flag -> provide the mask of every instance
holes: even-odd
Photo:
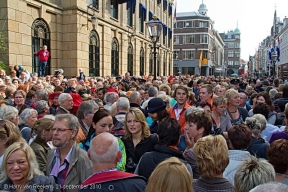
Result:
[[[173,19],[174,19],[173,23],[174,21],[174,28],[178,27],[177,26],[176,21],[176,12],[177,4],[177,0],[175,3],[174,17]]]
[[[200,53],[199,64],[199,69],[201,69],[202,65],[202,57],[203,51],[202,49]]]
[[[270,42],[270,46],[268,54],[269,56],[270,63],[272,63],[272,55],[274,51],[275,51],[273,46],[272,43],[273,42]]]
[[[277,61],[280,62],[280,41],[279,36],[276,41],[276,47],[277,57]]]

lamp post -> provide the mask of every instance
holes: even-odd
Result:
[[[93,28],[94,30],[96,25],[97,19],[97,18],[94,12],[92,16],[91,15],[91,20]],[[89,13],[90,12],[88,12],[91,5],[93,5],[93,3],[88,6],[87,7],[87,13],[86,11],[87,15],[87,24],[82,24],[82,27],[86,25],[87,26],[87,30],[88,30],[89,16],[88,18]]]
[[[158,79],[157,78],[156,68],[157,62],[156,64],[157,56],[157,48],[160,48],[155,44],[158,42],[162,29],[163,25],[159,18],[156,18],[158,17],[154,15],[151,20],[147,22],[147,27],[149,35],[153,44],[153,48],[154,60],[154,80]]]
[[[273,75],[275,79],[276,77],[276,67],[277,53],[274,51],[272,55],[273,69]]]

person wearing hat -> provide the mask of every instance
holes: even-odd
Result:
[[[152,118],[153,122],[151,126],[150,127],[150,131],[153,135],[153,133],[157,133],[158,129],[158,123],[163,119],[166,117],[169,117],[169,114],[166,109],[166,102],[165,102],[160,98],[151,98],[153,99],[149,100],[147,108],[147,111],[150,117]]]
[[[257,93],[259,93],[265,90],[262,88],[262,85],[261,80],[258,79],[256,82],[254,89]]]
[[[117,82],[120,82],[122,78],[121,76],[117,76],[116,79]]]
[[[231,85],[233,85],[233,88],[238,91],[239,89],[240,80],[238,79],[232,79],[230,82]]]
[[[52,139],[53,133],[51,130],[52,129],[54,124],[54,120],[46,118],[42,118],[42,119],[37,120],[33,126],[30,134],[31,138],[36,138],[31,142],[30,146],[33,150],[35,153],[37,161],[39,165],[39,170],[44,171],[46,166],[47,160],[47,155],[52,146],[50,144],[50,147],[48,141],[49,143]]]
[[[146,82],[146,80],[142,78],[140,78],[139,80],[138,78],[139,85],[144,85]]]

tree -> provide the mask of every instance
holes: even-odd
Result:
[[[7,41],[6,41],[7,39],[5,35],[0,31],[0,54],[4,55],[2,54],[6,51],[7,47]],[[0,60],[0,69],[4,69],[5,71],[6,67],[6,66],[4,62]]]

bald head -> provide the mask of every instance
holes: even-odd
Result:
[[[116,166],[116,164],[118,160],[117,157],[119,152],[121,153],[119,150],[117,138],[111,134],[104,132],[106,133],[102,133],[96,136],[91,142],[89,151],[88,151],[90,159],[93,163],[115,163]]]

